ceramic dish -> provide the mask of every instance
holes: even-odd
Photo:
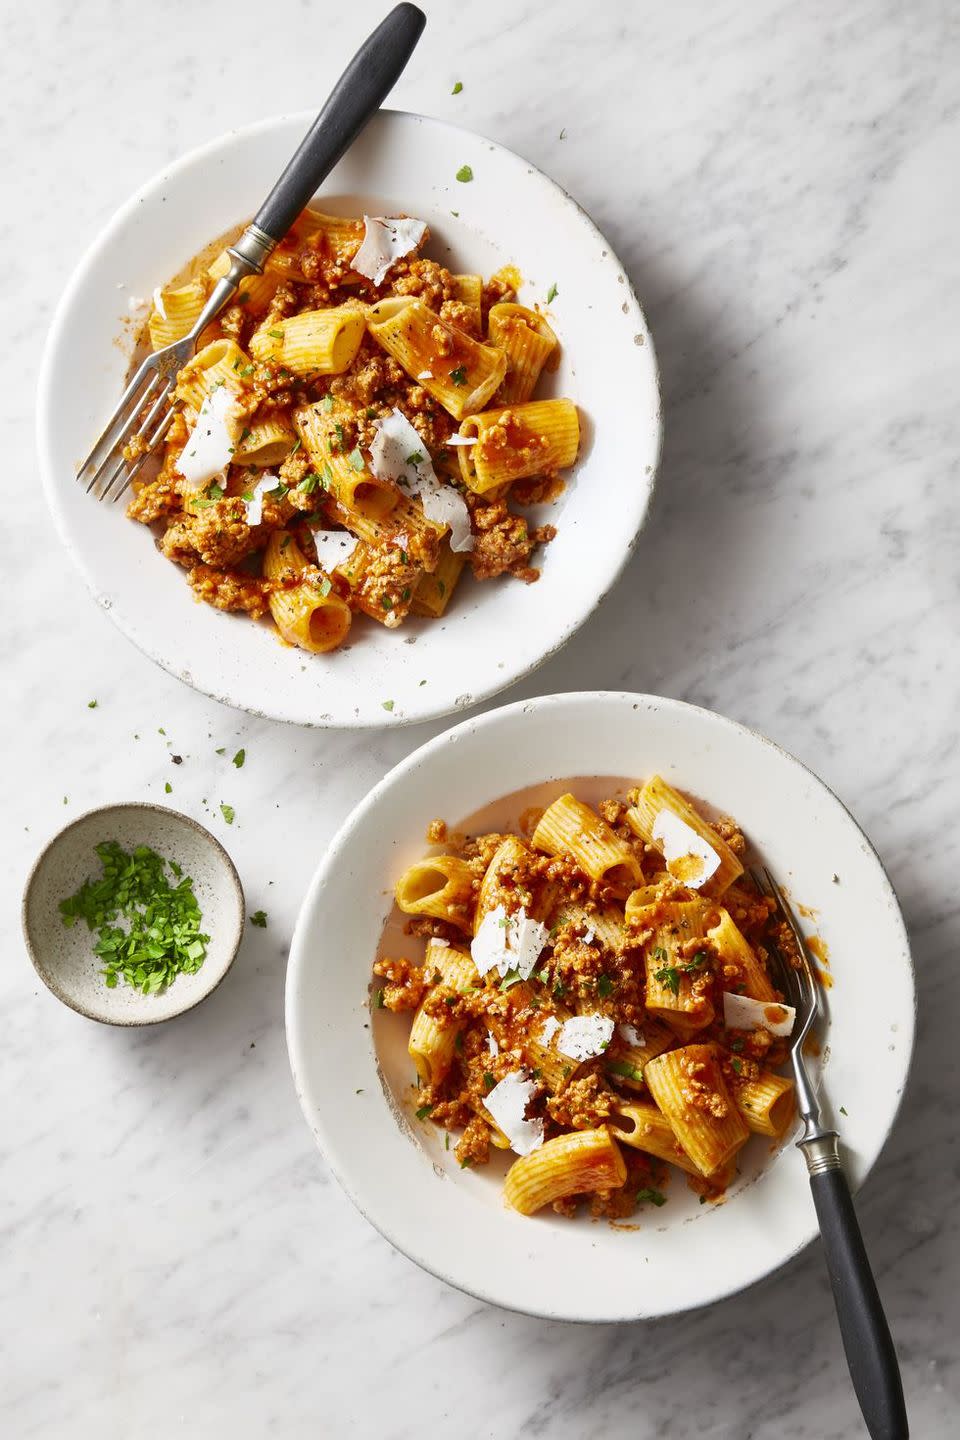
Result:
[[[168,1020],[193,1008],[216,989],[233,963],[243,934],[245,908],[242,888],[233,862],[213,835],[192,819],[165,807],[141,803],[105,806],[80,816],[53,838],[36,861],[25,888],[22,911],[23,930],[28,952],[41,979],[59,1000],[90,1019],[119,1026],[142,1026]],[[195,974],[181,974],[163,993],[144,995],[125,983],[108,989],[102,977],[102,962],[93,952],[94,937],[84,922],[65,928],[59,910],[60,901],[76,892],[85,879],[101,874],[95,845],[113,839],[128,851],[145,843],[167,860],[174,859],[191,878],[210,941],[204,963]]]
[[[197,605],[181,574],[154,554],[151,531],[125,520],[121,506],[99,505],[76,484],[75,469],[120,394],[128,359],[118,341],[129,296],[148,295],[218,236],[249,217],[290,156],[312,116],[282,117],[228,135],[185,157],[151,181],[118,212],[81,263],[59,305],[48,341],[39,388],[38,439],[45,490],[61,536],[101,606],[142,650],[170,672],[217,699],[257,714],[304,724],[354,727],[420,721],[480,702],[534,669],[566,641],[614,584],[632,550],[648,507],[660,445],[660,408],[656,362],[646,324],[623,268],[589,218],[556,185],[516,155],[474,135],[425,117],[385,110],[375,118],[319,192],[324,210],[339,214],[407,212],[428,221],[433,237],[429,251],[453,268],[490,274],[509,261],[525,277],[520,299],[544,303],[552,285],[558,289],[549,311],[564,353],[549,390],[575,399],[583,418],[581,457],[562,501],[546,509],[559,534],[543,555],[540,582],[464,583],[443,621],[413,621],[397,633],[372,624],[359,642],[320,658],[281,645],[268,628]],[[455,178],[465,165],[474,173],[469,184]]]
[[[876,1159],[893,1122],[907,1077],[914,1029],[914,984],[905,930],[894,893],[873,848],[844,807],[809,770],[764,738],[710,712],[660,698],[603,692],[536,699],[470,719],[428,743],[396,767],[353,812],[322,859],[298,919],[287,977],[286,1022],[295,1085],[307,1122],[349,1196],[380,1231],[418,1264],[471,1294],[512,1309],[554,1318],[612,1322],[661,1315],[713,1301],[760,1279],[799,1251],[817,1232],[803,1161],[788,1142],[776,1155],[752,1141],[724,1204],[704,1205],[681,1183],[670,1183],[668,1204],[624,1228],[544,1213],[531,1219],[507,1210],[502,1199],[503,1159],[475,1172],[459,1169],[436,1127],[415,1123],[406,1045],[409,1019],[368,1008],[370,970],[397,877],[423,851],[426,826],[436,815],[456,824],[503,796],[548,781],[560,792],[572,780],[585,799],[610,791],[609,778],[631,780],[654,773],[736,818],[758,853],[794,897],[816,911],[806,923],[828,945],[833,968],[821,1041],[826,1114],[841,1132],[851,1182],[859,1186]]]

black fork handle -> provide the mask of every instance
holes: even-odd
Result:
[[[817,1214],[844,1348],[853,1384],[871,1440],[908,1440],[909,1429],[897,1356],[865,1248],[846,1178],[841,1169],[833,1168],[810,1175],[811,1190]]]
[[[313,194],[383,102],[404,69],[422,33],[427,17],[413,4],[403,3],[396,5],[362,45],[341,76],[319,114],[252,222],[276,243],[282,240]]]

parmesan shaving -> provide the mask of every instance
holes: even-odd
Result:
[[[376,431],[370,450],[370,468],[377,478],[396,484],[405,494],[420,496],[424,515],[430,520],[449,528],[451,551],[466,551],[474,548],[469,511],[462,495],[453,486],[441,483],[436,476],[425,441],[398,408],[394,408],[389,415],[376,422]]]
[[[513,1150],[520,1156],[529,1154],[544,1142],[544,1123],[542,1118],[526,1119],[525,1111],[537,1090],[536,1083],[523,1071],[509,1073],[484,1098],[483,1105],[496,1124],[509,1140]]]
[[[634,1047],[643,1048],[645,1044],[645,1039],[643,1033],[638,1031],[635,1027],[627,1023],[622,1023],[617,1026],[618,1033],[623,1040],[628,1044]]]
[[[380,285],[395,262],[417,247],[426,231],[426,224],[417,219],[376,217],[364,215],[364,238],[351,263],[352,270]]]
[[[178,471],[193,489],[199,489],[225,472],[234,451],[239,417],[237,407],[233,397],[225,385],[220,385],[205,397],[194,427],[177,462]]]
[[[325,571],[329,573],[347,561],[353,554],[359,542],[357,538],[346,530],[311,529],[316,548],[318,564]]]
[[[721,864],[720,856],[699,833],[668,809],[663,809],[656,816],[652,830],[652,837],[661,847],[668,870],[677,879],[690,888],[699,889],[714,874]]]
[[[576,1060],[585,1060],[602,1053],[608,1046],[613,1034],[614,1023],[612,1019],[597,1013],[571,1017],[560,1028],[557,1047],[564,1055]]]
[[[495,967],[501,978],[505,978],[510,971],[516,971],[521,979],[526,980],[533,971],[548,937],[547,926],[529,918],[523,908],[508,916],[503,905],[499,905],[486,914],[471,944],[471,955],[480,974],[485,975]]]
[[[477,443],[479,436],[462,436],[457,434],[449,436],[444,443],[449,446],[469,446]]]
[[[163,321],[167,321],[168,317],[165,308],[161,287],[158,286],[154,289],[152,298],[154,309]]]
[[[271,472],[264,472],[254,488],[250,500],[244,499],[246,514],[246,522],[251,528],[262,523],[263,497],[280,484],[279,477]]]
[[[417,379],[420,380],[433,379],[433,372],[428,369],[426,369],[418,374]]]
[[[490,1032],[488,1032],[487,1042],[488,1046],[488,1052],[491,1057],[496,1056],[499,1052],[499,1045],[495,1036]]]
[[[764,1029],[774,1036],[785,1037],[791,1035],[797,1013],[794,1008],[775,1001],[761,1001],[745,995],[723,992],[724,1024],[728,1029],[745,1030]]]
[[[540,1045],[548,1047],[553,1037],[561,1027],[561,1023],[556,1016],[548,1016],[545,1020],[537,1038]]]

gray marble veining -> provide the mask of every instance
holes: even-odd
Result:
[[[135,185],[185,148],[273,110],[311,108],[385,6],[362,0],[346,8],[272,0],[264,46],[259,7],[171,0],[159,11],[102,0],[76,7],[43,0],[5,12],[0,68],[4,170],[0,440],[8,495],[3,541],[8,616],[0,635],[6,768],[2,862],[6,883],[0,1106],[0,1428],[16,1439],[357,1435],[749,1440],[844,1440],[862,1433],[817,1252],[721,1306],[651,1326],[583,1328],[534,1321],[483,1307],[414,1269],[356,1215],[312,1147],[289,1083],[281,1019],[284,960],[298,903],[325,838],[384,770],[443,723],[371,737],[302,733],[226,711],[151,667],[100,614],[54,541],[37,485],[32,433],[33,385],[44,329],[78,252]],[[960,710],[957,316],[960,311],[959,12],[940,0],[642,5],[473,5],[432,4],[426,36],[393,101],[487,133],[539,164],[585,205],[622,256],[648,313],[663,367],[667,444],[653,514],[628,575],[574,642],[508,698],[557,690],[627,687],[689,698],[759,727],[817,770],[853,809],[886,860],[911,925],[922,1005],[914,1074],[898,1126],[860,1201],[861,1218],[900,1347],[914,1436],[942,1440],[955,1433],[960,1402],[956,1096],[958,1092],[957,715]],[[109,799],[161,797],[170,779],[175,803],[222,831],[269,929],[249,932],[235,968],[212,1003],[156,1032],[129,1035],[95,1028],[55,1005],[34,978],[17,935],[16,898],[31,856],[64,818]],[[159,724],[185,759],[174,772]],[[221,799],[238,812],[229,833],[218,816]],[[249,757],[242,772],[228,763],[240,743]]]

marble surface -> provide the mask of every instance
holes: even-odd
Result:
[[[863,1434],[845,1370],[821,1257],[815,1250],[760,1286],[713,1309],[649,1326],[581,1328],[505,1315],[447,1289],[391,1250],[341,1196],[301,1121],[286,1067],[282,1014],[284,959],[301,893],[330,832],[384,770],[443,724],[372,736],[307,733],[246,719],[184,689],[126,645],[49,539],[32,444],[34,378],[45,327],[79,249],[135,186],[179,151],[272,110],[313,106],[382,7],[359,0],[346,9],[276,0],[267,8],[171,0],[159,11],[101,0],[71,7],[45,0],[5,11],[0,71],[7,206],[4,211],[2,451],[11,503],[4,529],[4,912],[0,1110],[0,1430],[15,1438],[434,1435],[819,1440]],[[960,1395],[958,1249],[956,808],[958,673],[956,317],[960,300],[958,13],[938,0],[644,5],[517,4],[490,1],[465,9],[440,3],[393,101],[476,129],[530,157],[584,203],[626,262],[648,314],[663,365],[667,443],[653,514],[628,576],[568,650],[508,697],[598,686],[647,689],[709,705],[763,730],[815,768],[852,808],[887,862],[910,924],[921,995],[915,1071],[899,1124],[860,1201],[860,1213],[902,1359],[915,1437],[954,1435]],[[73,814],[113,799],[161,798],[169,779],[175,804],[211,824],[236,857],[251,907],[269,911],[267,930],[249,930],[235,968],[209,1005],[150,1033],[101,1030],[60,1007],[36,981],[17,932],[19,886],[40,843]],[[220,800],[237,809],[232,829],[218,816]],[[185,763],[174,769],[160,725]]]

